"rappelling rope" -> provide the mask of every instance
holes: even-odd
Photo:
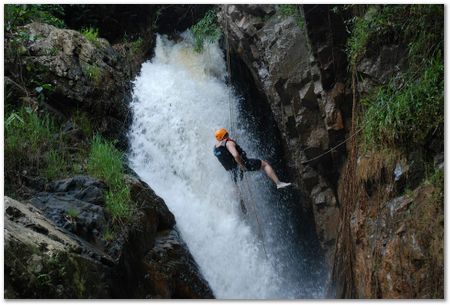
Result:
[[[228,19],[225,14],[224,14],[226,21],[225,35],[226,37],[225,41],[226,45],[226,51],[227,49],[226,56],[227,63],[228,79],[229,83],[228,94],[229,117],[229,128],[232,133],[234,130],[232,117],[232,113],[231,96],[230,98],[231,92],[231,74],[230,55],[229,48],[228,27]],[[226,13],[228,9],[228,5],[225,5],[225,11]]]
[[[232,133],[235,131],[234,129],[233,114],[232,116],[233,109],[231,103],[231,65],[229,45],[228,28],[228,18],[226,17],[226,13],[228,9],[228,5],[225,5],[225,15],[224,13],[226,24],[225,33],[226,39],[225,37],[226,49],[226,55],[228,75],[229,87],[228,93],[229,115],[229,128]],[[259,219],[258,213],[256,207],[256,203],[254,202],[254,198],[249,185],[248,180],[246,175],[244,175],[245,184],[246,184],[249,196],[249,201],[252,203],[257,225],[263,248],[265,255],[270,262],[271,262],[268,255],[265,244],[264,236]],[[243,194],[240,192],[240,196]],[[239,191],[239,185],[238,188]],[[237,134],[236,137],[237,139]]]
[[[256,205],[253,199],[254,199],[254,197],[249,184],[248,179],[246,175],[244,175],[244,180],[247,187],[250,198],[250,200],[249,201],[253,203],[253,207],[257,224],[258,229],[259,233],[261,239],[264,252],[267,258],[269,259],[265,244],[265,238],[263,230],[261,229],[261,225],[257,211]]]

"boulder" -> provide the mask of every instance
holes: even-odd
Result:
[[[5,272],[5,298],[109,298],[111,285],[110,274],[110,266],[114,264],[112,258],[66,230],[57,226],[45,217],[40,210],[29,204],[24,204],[5,196],[5,205],[4,250],[5,258],[4,262]]]
[[[151,291],[154,291],[154,298],[180,298],[185,299],[214,298],[213,292],[209,287],[207,283],[201,276],[195,262],[181,238],[179,234],[176,230],[167,230],[159,233],[156,239],[155,246],[147,254],[145,258],[145,267],[147,274],[146,278]]]
[[[30,199],[30,203],[21,203],[7,197],[5,204],[5,271],[5,294],[7,298],[214,298],[211,290],[199,271],[198,267],[181,238],[175,230],[175,218],[163,201],[130,169],[125,178],[130,188],[132,202],[136,207],[132,221],[121,224],[119,228],[115,228],[115,238],[106,240],[105,235],[111,224],[105,208],[105,194],[107,187],[102,181],[86,176],[77,176],[49,183],[43,192],[37,193]],[[164,285],[160,285],[160,273],[165,271]]]
[[[75,177],[57,181],[50,183],[48,187],[48,192],[41,192],[37,194],[30,199],[31,203],[42,211],[46,216],[58,226],[63,228],[75,234],[92,243],[100,246],[102,243],[103,233],[107,224],[107,220],[104,209],[105,198],[103,193],[106,186],[103,182],[86,176],[75,176]]]
[[[68,114],[78,109],[85,110],[97,124],[100,131],[109,136],[119,139],[129,121],[128,104],[131,98],[130,87],[130,81],[131,75],[129,63],[116,52],[104,38],[88,39],[76,30],[62,29],[46,24],[34,22],[18,29],[26,41],[22,44],[26,47],[20,54],[20,60],[6,56],[5,67],[6,74],[14,80],[25,79],[28,84],[35,84],[35,88],[29,89],[45,96],[45,103],[58,113]],[[7,39],[5,48],[14,48]]]

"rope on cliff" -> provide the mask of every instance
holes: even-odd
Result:
[[[229,115],[230,131],[233,132],[235,131],[234,128],[232,113],[231,98],[231,65],[229,45],[228,28],[228,19],[229,18],[225,17],[226,26],[225,29],[225,33],[226,39],[225,37],[226,47],[226,55],[228,75],[229,85],[228,97],[229,111]],[[248,178],[244,174],[244,180],[248,191],[249,197],[249,201],[252,203],[257,225],[263,248],[266,257],[271,263],[266,249],[263,231],[261,230],[261,226],[258,215],[255,202],[253,200],[254,198],[252,193],[248,182]],[[225,16],[228,9],[228,5],[226,3],[225,8]],[[239,195],[242,196],[241,192],[239,191]],[[239,185],[238,188],[239,189]]]
[[[318,159],[327,154],[333,151],[340,146],[344,144],[350,140],[354,137],[360,132],[361,132],[364,127],[365,126],[361,127],[357,130],[345,140],[332,147],[323,153],[319,155],[308,160],[300,162],[303,164],[305,164]]]
[[[226,25],[225,29],[225,33],[226,39],[225,37],[226,49],[226,58],[227,62],[228,78],[230,88],[228,88],[228,96],[229,116],[229,123],[230,131],[233,132],[234,130],[233,124],[232,115],[231,96],[230,98],[231,92],[231,75],[230,56],[229,47],[228,26],[228,18],[225,17]],[[226,13],[228,9],[228,5],[226,3],[225,7],[225,11]]]
[[[250,199],[249,201],[253,203],[253,209],[255,214],[255,218],[257,222],[257,225],[259,233],[261,239],[264,252],[267,258],[269,259],[265,244],[265,238],[262,230],[257,211],[256,205],[253,199],[254,199],[253,194],[250,187],[247,176],[245,174],[244,176],[244,180],[249,193]]]

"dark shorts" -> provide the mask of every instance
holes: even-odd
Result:
[[[244,159],[244,163],[248,171],[256,171],[261,169],[262,162],[258,159]],[[243,173],[245,173],[241,170],[239,166],[237,166],[231,170],[231,176],[235,183],[239,180],[243,180]]]
[[[262,163],[260,159],[246,159],[245,158],[244,163],[248,171],[257,171],[261,169],[261,167]]]

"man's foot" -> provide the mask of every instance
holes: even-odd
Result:
[[[291,185],[291,183],[279,182],[277,185],[277,189],[285,188],[286,187]]]

